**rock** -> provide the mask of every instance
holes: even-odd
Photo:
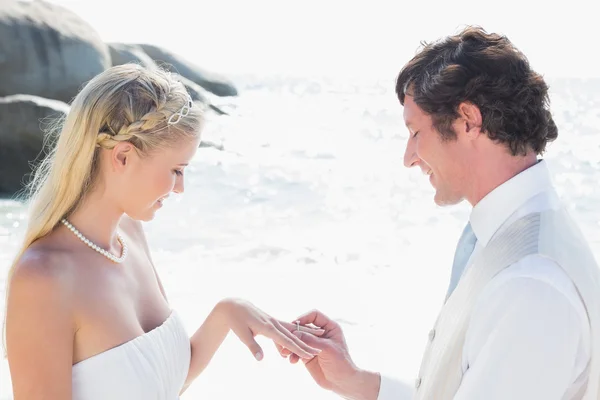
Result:
[[[65,117],[69,110],[69,106],[61,101],[47,99],[30,95],[14,95],[0,98],[0,172],[0,193],[6,193],[13,194],[23,188],[23,183],[27,181],[32,170],[30,163],[38,160],[44,145],[44,137],[43,129],[55,118]]]
[[[204,70],[193,63],[174,53],[156,46],[147,44],[139,44],[146,54],[159,65],[171,71],[179,74],[185,77],[212,93],[218,96],[237,96],[238,92],[233,83],[221,76]]]
[[[199,146],[201,148],[214,148],[218,150],[223,151],[224,149],[224,147],[222,143],[216,143],[212,141],[202,139]]]
[[[217,114],[222,115],[229,115],[228,113],[221,108],[211,103],[208,104],[208,105],[210,109],[211,109],[217,113]]]
[[[206,105],[217,113],[221,115],[227,115],[227,113],[211,102],[207,93],[205,89],[188,79],[178,74],[175,74],[177,79],[184,84],[188,92],[194,101],[200,102]]]
[[[130,63],[135,63],[151,69],[157,67],[156,63],[146,54],[142,48],[137,45],[118,43],[109,43],[108,45],[110,50],[112,66]],[[228,114],[218,107],[212,104],[206,90],[199,85],[187,78],[177,73],[173,73],[177,79],[183,83],[194,101],[198,101],[212,109],[220,115]]]
[[[28,94],[70,102],[86,82],[110,66],[110,56],[108,48],[94,29],[86,22],[74,13],[58,5],[39,0],[35,1],[0,0],[0,83],[0,97],[19,93]]]
[[[144,51],[141,47],[132,44],[114,43],[108,43],[111,59],[111,65],[114,66],[130,63],[135,63],[150,69],[152,68],[156,68],[156,64],[154,62]]]
[[[0,97],[20,93],[61,100],[68,103],[72,100],[87,81],[111,66],[132,62],[151,68],[156,67],[154,60],[171,71],[185,77],[185,84],[195,100],[204,102],[219,114],[225,113],[208,100],[204,94],[206,90],[218,96],[234,96],[238,94],[234,85],[223,77],[204,70],[180,56],[156,46],[115,43],[104,44],[94,29],[77,15],[63,7],[43,1],[0,0],[0,83]]]
[[[178,74],[173,74],[175,78],[179,81],[184,84],[188,92],[194,101],[199,101],[206,104],[209,100],[205,90],[201,87],[195,83],[188,79]]]

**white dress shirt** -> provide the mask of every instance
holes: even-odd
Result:
[[[473,310],[463,350],[463,379],[454,400],[502,399],[521,400],[558,400],[571,398],[586,382],[586,367],[591,355],[590,328],[584,306],[572,282],[560,266],[551,260],[533,254],[513,264],[494,277],[483,290]],[[465,269],[470,267],[475,256],[500,232],[517,219],[530,213],[559,208],[561,203],[555,191],[545,162],[541,161],[493,190],[473,208],[470,220],[477,242]],[[411,398],[398,382],[382,375],[378,400],[406,399]]]

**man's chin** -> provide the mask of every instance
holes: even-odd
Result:
[[[434,196],[434,203],[438,206],[442,207],[456,205],[461,203],[464,199],[464,197],[459,196],[455,196],[449,195],[438,190],[436,190],[436,192]]]

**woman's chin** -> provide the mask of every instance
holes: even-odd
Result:
[[[151,207],[149,209],[141,210],[135,213],[127,213],[132,219],[144,222],[147,222],[152,220],[155,218],[156,212],[160,207],[155,204]]]

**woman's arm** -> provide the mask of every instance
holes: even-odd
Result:
[[[71,399],[74,328],[72,293],[65,275],[63,266],[56,265],[46,256],[32,250],[26,252],[17,266],[11,279],[7,301],[6,330],[6,348],[13,389],[14,400]]]
[[[229,326],[226,319],[223,301],[216,305],[203,323],[190,339],[191,345],[191,360],[187,378],[183,388],[180,394],[182,394],[192,382],[196,378],[202,373],[226,337],[229,331]]]
[[[191,347],[191,358],[188,375],[180,394],[184,392],[194,379],[198,377],[209,363],[231,329],[248,347],[259,361],[263,356],[262,350],[253,337],[261,334],[271,339],[277,344],[304,358],[312,358],[321,351],[308,346],[291,333],[294,329],[294,325],[280,321],[271,317],[247,302],[236,299],[226,299],[217,304],[197,331],[190,337]],[[152,265],[150,250],[141,223],[125,216],[123,220],[125,228],[130,230],[143,245]],[[323,334],[325,330],[306,327],[300,327],[301,330],[306,331],[318,336]],[[159,277],[153,265],[152,266],[160,289],[166,300],[166,295]]]
[[[312,358],[320,352],[320,350],[312,348],[304,343],[291,333],[294,329],[293,325],[278,320],[269,316],[248,302],[237,299],[225,299],[217,304],[202,325],[191,338],[191,361],[188,376],[181,394],[206,367],[231,329],[243,343],[248,347],[255,358],[259,361],[263,358],[263,351],[253,337],[262,335],[271,339],[277,344],[304,358]],[[306,327],[300,327],[300,329],[320,336],[325,332],[321,329],[314,329]]]

